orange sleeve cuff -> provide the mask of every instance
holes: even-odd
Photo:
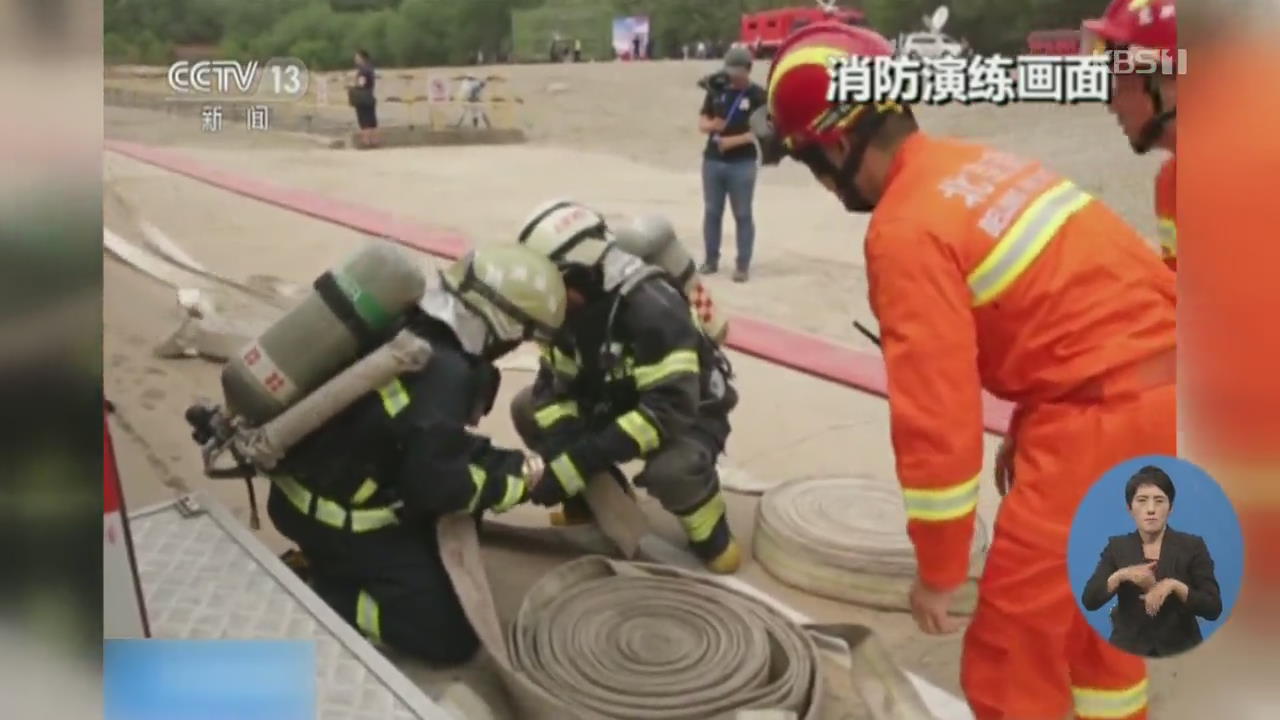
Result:
[[[922,582],[932,589],[940,591],[954,589],[965,582],[969,575],[970,552],[975,518],[975,511],[947,521],[929,521],[909,520],[908,532],[915,548],[918,566],[917,573]]]

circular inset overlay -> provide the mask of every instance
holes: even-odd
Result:
[[[1239,594],[1243,572],[1243,536],[1236,513],[1222,488],[1202,469],[1186,460],[1164,455],[1137,456],[1110,469],[1093,485],[1077,510],[1068,544],[1068,572],[1076,600],[1092,627],[1119,649],[1147,657],[1169,657],[1193,649],[1213,634],[1229,616]]]

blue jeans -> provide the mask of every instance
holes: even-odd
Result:
[[[727,162],[722,160],[703,158],[702,177],[705,213],[703,226],[705,262],[719,263],[723,216],[726,194],[729,199],[736,225],[737,258],[736,267],[741,270],[748,270],[751,259],[755,233],[752,212],[752,201],[757,172],[757,166],[753,159]]]

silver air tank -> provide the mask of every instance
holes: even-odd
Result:
[[[321,275],[313,284],[313,291],[298,306],[289,311],[224,366],[221,379],[227,409],[252,425],[264,424],[301,399],[370,350],[389,339],[403,315],[420,299],[427,283],[420,267],[408,254],[386,241],[377,241],[358,250],[341,265]]]
[[[674,228],[668,219],[658,214],[648,214],[636,217],[629,223],[619,225],[614,231],[616,245],[621,249],[639,257],[667,273],[683,291],[705,332],[717,344],[723,343],[728,331],[728,319],[713,302],[697,271],[695,262],[678,239]]]

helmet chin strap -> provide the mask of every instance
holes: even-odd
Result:
[[[1149,75],[1145,77],[1146,91],[1152,101],[1155,115],[1143,125],[1137,139],[1131,142],[1132,149],[1138,154],[1144,154],[1150,151],[1164,134],[1168,125],[1176,116],[1176,107],[1168,110],[1163,109],[1163,101],[1156,76]]]
[[[849,152],[838,167],[830,161],[820,147],[815,146],[800,159],[816,174],[831,177],[835,184],[836,193],[847,211],[855,213],[866,213],[875,209],[877,203],[866,198],[858,189],[854,179],[862,164],[871,139],[887,119],[888,113],[880,111],[867,112],[855,122],[846,137],[853,138],[853,144]],[[905,108],[904,112],[910,113],[910,108]]]
[[[483,316],[475,312],[450,291],[442,287],[428,289],[419,301],[419,308],[427,315],[448,326],[457,338],[464,351],[473,356],[486,357],[496,338]]]

